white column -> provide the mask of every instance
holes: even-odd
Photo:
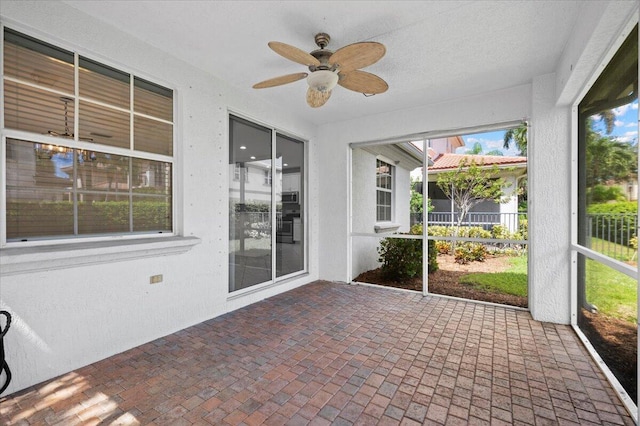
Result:
[[[566,106],[556,106],[555,74],[548,74],[534,78],[532,86],[532,112],[528,146],[529,162],[529,195],[528,199],[529,217],[529,306],[535,320],[570,324],[570,232],[571,228],[570,211],[571,154],[570,131],[570,108]]]

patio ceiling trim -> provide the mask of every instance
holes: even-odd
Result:
[[[365,141],[353,142],[348,145],[352,148],[356,148],[365,145],[372,146],[376,145],[393,144],[420,140],[442,138],[478,133],[516,128],[524,124],[528,125],[528,119],[524,118],[520,120],[514,120],[474,126],[448,129],[444,130],[435,130],[401,136],[369,141]]]

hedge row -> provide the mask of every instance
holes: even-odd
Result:
[[[636,236],[637,218],[637,202],[616,202],[614,203],[600,203],[590,205],[587,209],[587,214],[591,222],[591,236],[621,245],[629,246],[633,244],[632,238]]]
[[[74,207],[72,202],[64,201],[55,202],[8,202],[7,207],[7,237],[11,239],[21,238],[51,236],[63,236],[74,235]],[[130,206],[128,200],[122,201],[107,201],[79,202],[77,206],[79,234],[126,233],[130,231]],[[172,227],[172,213],[171,204],[163,200],[148,200],[140,201],[136,200],[133,205],[133,232],[158,231],[169,231]]]

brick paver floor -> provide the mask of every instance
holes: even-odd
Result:
[[[102,424],[237,425],[464,424],[634,424],[620,402],[569,326],[535,322],[528,312],[380,288],[323,282],[318,281],[143,345],[0,400],[0,424]]]

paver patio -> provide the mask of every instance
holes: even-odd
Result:
[[[367,286],[355,286],[319,281],[186,329],[9,396],[0,400],[0,424],[217,424],[270,425],[375,424],[634,424],[612,389],[569,326],[535,322],[529,312]]]

